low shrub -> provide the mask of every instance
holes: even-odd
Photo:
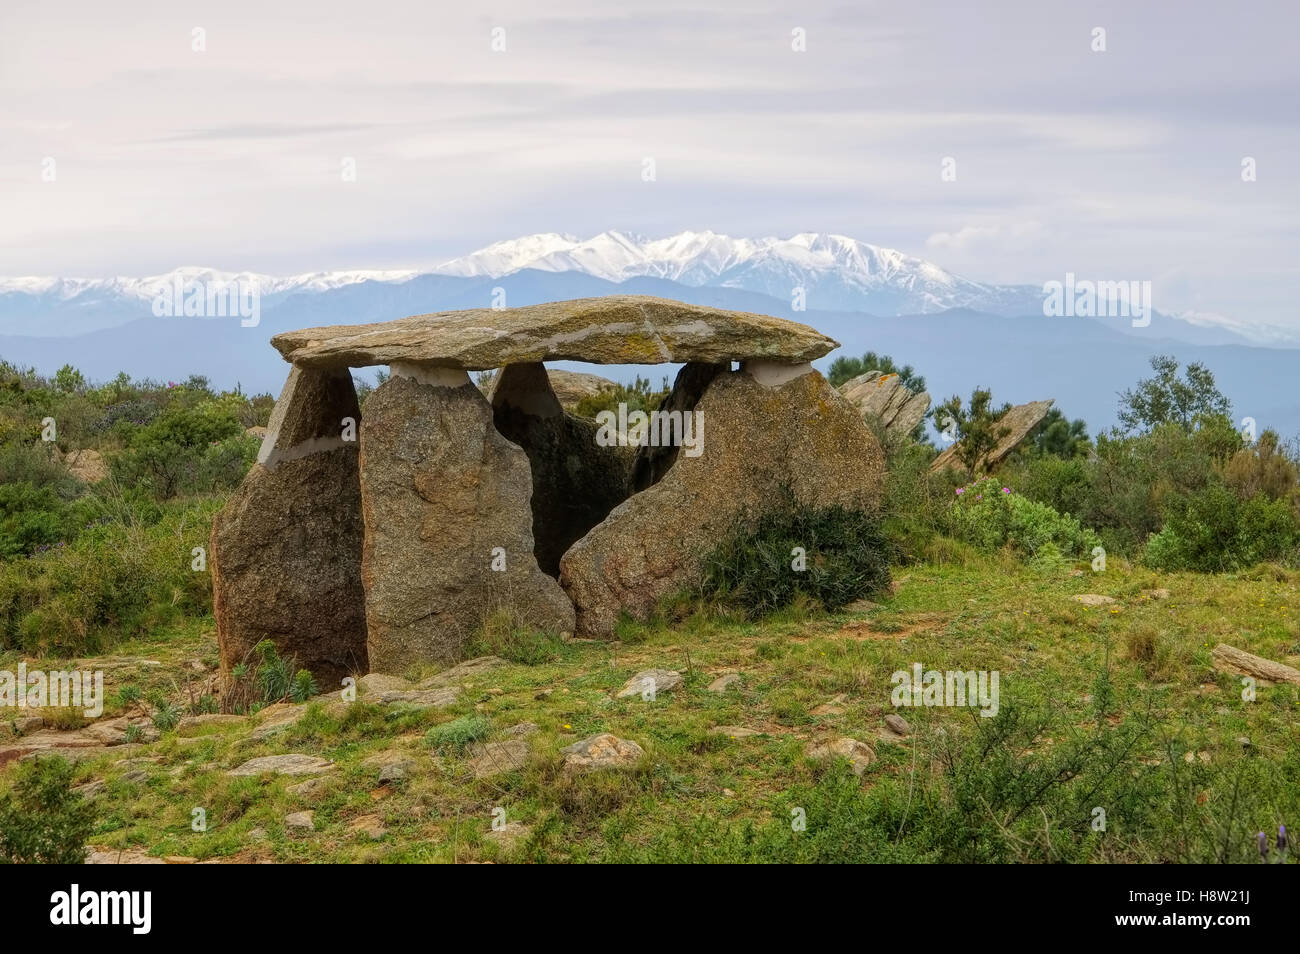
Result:
[[[840,507],[816,508],[801,506],[787,490],[780,502],[751,528],[737,527],[705,560],[698,591],[704,598],[739,610],[749,618],[756,618],[804,600],[813,600],[831,612],[858,598],[874,596],[889,586],[889,565],[893,552],[876,516]]]
[[[1078,558],[1088,554],[1100,541],[1095,533],[1082,527],[1077,519],[1017,493],[993,479],[984,479],[956,490],[948,514],[948,532],[954,537],[986,551],[1009,547],[1024,557],[1034,557],[1046,544],[1055,547],[1054,556]]]
[[[96,815],[94,807],[72,788],[74,769],[62,758],[41,758],[20,763],[12,790],[0,796],[0,863],[82,864],[85,860],[85,845],[95,825]]]
[[[1164,501],[1165,526],[1148,540],[1143,555],[1143,562],[1156,569],[1213,572],[1245,568],[1267,560],[1295,564],[1300,560],[1300,524],[1287,500],[1270,500],[1262,491],[1244,502],[1225,486],[1215,483],[1198,492],[1171,495]]]

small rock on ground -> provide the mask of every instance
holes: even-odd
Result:
[[[317,774],[333,769],[333,764],[330,760],[315,756],[295,753],[254,758],[247,761],[235,768],[227,771],[228,776],[253,776],[265,773],[271,773],[291,776],[296,775]]]
[[[386,829],[379,815],[370,814],[359,817],[349,824],[348,829],[352,833],[365,835],[374,840],[380,840],[386,835]]]
[[[855,775],[861,776],[865,769],[875,761],[875,753],[870,747],[856,739],[845,737],[830,743],[809,746],[806,753],[811,757],[817,759],[831,758],[841,756],[849,761]]]
[[[560,750],[564,758],[563,767],[566,772],[577,772],[610,767],[632,765],[644,755],[644,750],[634,741],[621,739],[609,733],[601,733],[582,740]]]
[[[681,685],[683,681],[681,674],[677,671],[655,668],[642,671],[631,677],[617,694],[615,698],[623,698],[635,696],[652,695],[672,691]]]
[[[726,691],[734,685],[738,685],[742,679],[738,673],[730,673],[720,676],[708,685],[707,691],[720,693]]]
[[[1097,594],[1081,594],[1073,596],[1073,600],[1089,607],[1095,607],[1112,604],[1117,601],[1113,598],[1108,596]]]
[[[528,743],[521,738],[513,738],[504,741],[475,745],[471,750],[468,766],[476,779],[488,777],[520,769],[527,763],[529,752]]]
[[[284,820],[284,824],[287,829],[308,830],[315,830],[314,819],[314,811],[310,810],[295,812],[285,816]]]
[[[908,736],[912,731],[910,724],[902,717],[894,713],[887,714],[884,720],[888,729],[898,736]]]
[[[709,729],[709,734],[716,735],[721,735],[737,739],[755,736],[761,734],[759,731],[742,726],[732,725],[723,725],[719,726],[715,726]]]

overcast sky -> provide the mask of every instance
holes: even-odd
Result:
[[[918,255],[975,280],[1037,283],[1065,275],[1153,281],[1157,309],[1218,312],[1253,321],[1295,326],[1300,243],[1300,59],[1295,54],[1300,17],[1297,0],[1187,0],[775,3],[720,0],[532,0],[528,2],[178,0],[0,0],[0,275],[144,275],[192,264],[284,274],[333,268],[426,266],[497,240],[545,230],[588,236],[614,227],[657,237],[690,228],[751,237],[832,231]],[[1257,161],[1257,182],[1242,182],[1242,157]],[[957,181],[941,181],[942,158],[956,159]],[[806,52],[791,49],[794,29],[806,30]],[[1106,52],[1092,52],[1096,27],[1105,28]],[[492,50],[492,29],[504,29],[505,52]],[[646,157],[655,159],[656,181],[641,179]],[[346,157],[355,159],[355,183],[340,174]],[[205,52],[194,51],[196,27],[204,31]]]

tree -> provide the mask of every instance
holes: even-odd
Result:
[[[931,416],[941,430],[947,430],[949,420],[954,424],[958,441],[955,451],[957,459],[974,475],[984,469],[989,454],[1009,431],[998,422],[1012,408],[1009,403],[995,409],[992,404],[992,394],[988,389],[976,388],[972,393],[968,407],[964,410],[959,396],[955,395],[932,411]]]
[[[1026,443],[1038,454],[1057,456],[1068,461],[1086,451],[1090,444],[1086,423],[1081,419],[1069,420],[1058,408],[1052,408],[1041,422],[1031,431]]]
[[[865,373],[878,370],[884,374],[897,374],[903,387],[914,392],[924,391],[926,387],[925,379],[921,376],[917,375],[910,364],[899,368],[890,355],[879,355],[872,351],[867,351],[862,358],[838,357],[831,365],[828,375],[829,383],[834,387],[838,387],[853,378]]]
[[[65,393],[80,393],[85,391],[87,383],[82,373],[69,364],[66,364],[56,372],[54,380],[54,388],[58,391]]]
[[[1178,376],[1178,361],[1173,355],[1156,355],[1149,360],[1156,376],[1140,381],[1135,389],[1128,389],[1121,393],[1118,417],[1122,428],[1127,431],[1149,431],[1163,424],[1172,424],[1190,432],[1202,417],[1218,415],[1226,417],[1230,412],[1230,401],[1217,389],[1212,371],[1199,363],[1189,363],[1181,380]]]

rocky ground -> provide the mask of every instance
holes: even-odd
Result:
[[[1096,673],[1110,661],[1119,711],[1140,696],[1169,716],[1186,761],[1215,765],[1242,758],[1243,750],[1280,763],[1296,755],[1297,688],[1262,683],[1258,703],[1242,702],[1239,676],[1216,668],[1212,648],[1221,641],[1291,666],[1300,661],[1300,575],[1283,571],[1225,576],[1160,575],[1121,567],[1099,575],[980,562],[900,568],[894,596],[831,616],[793,611],[759,625],[697,616],[675,624],[620,626],[618,642],[568,640],[517,661],[489,655],[444,670],[362,678],[355,702],[332,690],[301,704],[277,703],[249,716],[190,712],[161,730],[153,698],[191,711],[210,687],[218,657],[210,619],[115,649],[113,656],[73,662],[104,670],[109,707],[92,723],[64,711],[7,710],[0,727],[0,789],[17,760],[58,754],[76,760],[79,789],[99,808],[90,861],[145,863],[246,862],[724,860],[749,851],[780,853],[782,841],[810,836],[791,829],[789,814],[832,774],[865,791],[933,773],[927,740],[970,723],[969,710],[893,707],[890,674],[920,661],[927,669],[999,669],[1003,703],[1052,700],[1079,726],[1090,722]],[[760,832],[759,848],[740,848],[745,830]],[[27,660],[30,667],[66,668],[69,661]],[[1118,860],[1151,860],[1129,845]],[[828,821],[811,812],[808,832]],[[5,655],[0,668],[14,669],[18,657]]]

